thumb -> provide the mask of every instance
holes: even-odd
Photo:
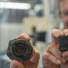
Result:
[[[59,36],[63,36],[64,34],[61,30],[57,29],[53,29],[51,33],[52,39],[52,44],[57,45],[58,45],[59,42],[58,39]]]
[[[39,62],[40,54],[41,53],[37,50],[34,50],[34,53],[30,60],[30,62],[35,63],[35,62]]]
[[[11,62],[10,68],[24,68],[24,65],[20,62],[14,60],[12,61]]]

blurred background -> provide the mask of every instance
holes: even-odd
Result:
[[[57,0],[0,0],[0,58],[6,59],[6,60],[10,61],[8,57],[6,55],[7,48],[8,46],[9,40],[13,39],[17,36],[23,33],[27,33],[32,39],[31,40],[32,45],[38,50],[39,50],[41,54],[40,57],[41,59],[42,57],[42,55],[46,48],[51,42],[51,30],[56,28],[59,29],[63,29],[63,26],[61,22],[62,22],[60,18],[58,13],[59,13]],[[39,66],[37,67],[42,68],[42,61],[40,58]]]

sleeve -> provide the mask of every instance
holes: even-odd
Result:
[[[10,68],[10,62],[6,61],[7,60],[0,59],[0,68]]]

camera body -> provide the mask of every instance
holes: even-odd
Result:
[[[59,39],[59,50],[62,51],[67,51],[68,49],[68,36],[60,36]]]

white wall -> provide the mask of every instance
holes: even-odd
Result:
[[[0,50],[6,50],[8,46],[9,40],[14,39],[14,38],[22,33],[23,33],[23,26],[24,25],[20,24],[16,23],[18,24],[0,24],[0,30],[1,28],[0,33]]]

